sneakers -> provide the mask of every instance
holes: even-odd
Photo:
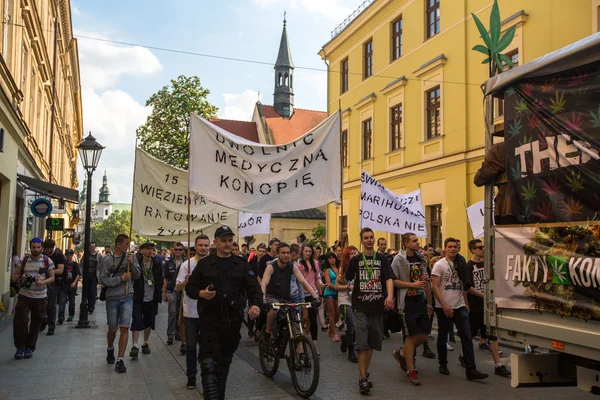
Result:
[[[24,358],[24,349],[17,349],[14,355],[14,358],[18,360]]]
[[[135,344],[131,349],[130,354],[129,354],[132,359],[134,359],[138,358],[139,354],[139,350],[137,346]]]
[[[47,334],[47,336],[51,336],[54,335],[55,330],[51,328],[49,328]]]
[[[91,314],[95,313],[94,312],[94,308],[90,308],[92,309],[88,309],[88,313]]]
[[[397,349],[392,352],[393,356],[403,371],[408,372],[405,357],[401,354],[401,350]]]
[[[479,345],[479,349],[485,351],[490,351],[490,347],[488,343],[484,342],[485,343],[480,343]]]
[[[466,364],[465,364],[463,355],[459,355],[459,360],[461,367],[466,368]]]
[[[179,333],[176,333],[175,336],[175,341],[182,341],[181,337]]]
[[[450,335],[449,338],[449,342],[454,344],[455,342],[456,344],[456,340],[454,335]]]
[[[248,338],[252,338],[254,337],[254,333],[253,331],[249,329],[247,332]]]
[[[446,343],[446,347],[448,351],[452,351],[455,349],[448,343]]]
[[[196,377],[194,376],[189,376],[188,379],[186,386],[186,389],[190,389],[191,390],[196,388]]]
[[[436,354],[434,353],[429,349],[424,349],[422,356],[425,358],[431,359],[435,359],[436,358]]]
[[[33,350],[29,348],[25,348],[24,351],[24,358],[27,359],[32,358],[33,354]]]
[[[180,346],[180,350],[179,351],[180,355],[185,355],[186,353],[186,345],[182,343]]]
[[[70,316],[67,318],[67,322],[72,322],[74,318],[74,316]]]
[[[355,352],[354,351],[350,351],[348,355],[348,361],[352,362],[353,363],[358,363],[358,358]]]
[[[173,343],[173,338],[171,337],[170,336],[167,340],[166,344],[168,345],[172,345]]]
[[[420,382],[418,378],[417,373],[414,371],[410,371],[409,373],[408,371],[406,375],[408,383],[414,386],[420,386]]]
[[[346,334],[342,334],[341,336],[341,340],[340,349],[342,353],[346,353],[347,349],[348,349],[347,342],[347,338]]]
[[[473,380],[480,380],[488,378],[488,374],[480,372],[475,369],[472,370],[467,372],[466,375],[467,379],[472,381]]]
[[[120,359],[116,362],[115,369],[118,373],[125,373],[127,369],[125,366],[124,361],[121,359]]]
[[[329,330],[329,325],[324,325],[326,326],[321,327],[321,329],[324,333],[325,332]]]
[[[64,320],[59,318],[58,320],[58,324],[61,325],[62,325]]]
[[[147,355],[151,353],[150,348],[149,350],[149,345],[146,343],[145,343],[141,346],[142,350],[142,353]]]
[[[114,354],[114,348],[112,349],[107,349],[107,355],[106,359],[107,363],[112,364],[114,364],[116,360]]]
[[[450,373],[446,365],[440,365],[439,369],[439,373],[443,375],[450,375]]]
[[[511,376],[511,372],[503,365],[499,365],[501,366],[495,367],[495,374],[501,376],[505,377],[509,377]]]
[[[338,334],[334,334],[333,339],[334,342],[340,342],[340,338]]]
[[[369,393],[371,386],[369,381],[368,378],[363,378],[359,380],[359,391],[361,394],[365,394]]]

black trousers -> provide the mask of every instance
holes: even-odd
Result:
[[[241,320],[231,321],[212,321],[200,320],[198,340],[200,349],[199,354],[203,389],[203,393],[205,400],[220,400],[225,399],[226,383],[233,356],[238,347],[241,338],[240,329],[242,324]]]

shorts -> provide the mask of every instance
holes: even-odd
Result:
[[[422,297],[412,300],[407,297],[405,301],[404,318],[404,324],[406,328],[406,332],[408,337],[419,335],[428,335],[430,332],[430,320],[426,303]]]
[[[381,351],[383,338],[383,313],[368,314],[360,311],[355,311],[354,315],[355,319],[355,348],[357,351],[374,350]]]
[[[280,298],[268,294],[264,297],[266,297],[266,303],[270,303],[268,304],[275,303],[290,303],[291,301],[292,300],[287,300]]]
[[[479,331],[481,339],[486,339],[488,338],[487,334],[486,327],[484,320],[484,315],[483,311],[474,311],[469,313],[469,317],[471,333],[471,337],[476,337]]]
[[[158,303],[155,301],[143,302],[133,301],[133,314],[132,318],[131,331],[141,331],[147,328],[155,329],[155,323],[156,315],[158,311]]]
[[[107,323],[110,328],[125,327],[129,327],[131,323],[132,318],[133,302],[132,296],[121,299],[107,299],[105,302],[106,306],[107,318]]]

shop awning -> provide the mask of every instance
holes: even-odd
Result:
[[[60,199],[74,203],[79,203],[79,192],[73,189],[57,185],[34,178],[18,174],[17,175],[17,179],[28,188],[27,189],[49,197]]]

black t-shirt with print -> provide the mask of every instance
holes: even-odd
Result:
[[[62,276],[63,283],[63,288],[66,290],[70,289],[70,285],[73,283],[76,276],[80,275],[80,269],[78,263],[74,261],[70,263],[65,261],[65,264]]]
[[[387,296],[386,283],[387,279],[396,279],[395,275],[392,270],[388,258],[384,255],[375,253],[375,262],[373,266],[373,256],[367,256],[361,253],[351,259],[350,263],[346,272],[346,280],[354,280],[354,288],[352,294],[352,305],[354,310],[366,313],[382,313],[385,311],[384,302]]]
[[[62,252],[58,251],[54,251],[52,255],[48,256],[53,262],[55,266],[55,268],[58,268],[59,264],[66,264],[66,260],[64,255]],[[58,288],[62,287],[63,283],[63,276],[61,275],[55,275],[55,281],[53,285],[51,285],[57,288]]]
[[[469,261],[467,264],[469,271],[472,271],[473,287],[480,292],[484,292],[484,262],[476,263],[473,261]],[[484,308],[484,299],[480,297],[471,294],[467,294],[467,298],[469,306],[471,312],[483,312]]]

